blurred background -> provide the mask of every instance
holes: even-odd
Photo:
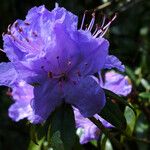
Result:
[[[100,22],[104,13],[110,18],[114,13],[118,14],[117,18],[112,24],[106,36],[110,42],[110,53],[115,55],[127,66],[126,73],[131,79],[133,85],[133,89],[132,93],[129,98],[129,100],[134,106],[139,108],[139,117],[135,121],[134,129],[132,134],[137,137],[149,139],[150,133],[150,129],[149,125],[150,119],[150,82],[149,84],[150,78],[150,0],[58,0],[59,5],[64,7],[68,10],[79,16],[79,22],[81,22],[83,14],[85,10],[89,10],[93,11],[93,9],[97,9],[97,22]],[[13,102],[7,93],[7,87],[0,87],[0,150],[27,150],[30,141],[29,136],[29,127],[25,120],[15,123],[8,117],[7,111],[9,107]],[[54,8],[56,0],[0,0],[0,35],[7,30],[8,25],[13,23],[17,19],[24,19],[26,15],[28,10],[34,6],[44,5],[50,10]],[[127,149],[146,150],[150,149],[150,145],[143,143],[145,142],[140,143],[135,141],[136,142],[127,142]],[[0,51],[0,62],[5,61],[9,61],[4,53]],[[83,146],[85,150],[89,149],[90,150],[95,149],[93,145],[89,143]],[[0,40],[0,48],[3,48],[3,41],[1,35]],[[87,22],[90,21],[91,16],[89,15]]]

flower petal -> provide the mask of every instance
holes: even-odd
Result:
[[[124,72],[125,70],[125,66],[121,64],[123,63],[116,57],[112,55],[108,55],[110,56],[107,56],[104,68],[110,69],[113,68],[117,68],[119,71]]]
[[[126,96],[130,93],[132,89],[132,85],[129,82],[128,78],[127,78],[124,76],[120,74],[113,71],[109,71],[111,72],[107,72],[105,75],[105,82],[102,86],[102,87],[111,91],[119,95]]]
[[[86,75],[90,75],[95,73],[101,70],[104,66],[106,60],[106,56],[108,55],[109,42],[106,39],[102,38],[95,38],[87,31],[78,30],[76,34],[73,35],[73,39],[76,43],[77,47],[77,49],[80,53],[78,54],[79,60],[77,65],[72,69],[74,73],[78,71],[80,71],[81,75],[85,76]]]
[[[35,121],[33,118],[33,123],[40,123],[46,120],[50,114],[57,106],[61,104],[63,99],[62,94],[61,88],[57,82],[58,81],[52,80],[45,80],[47,81],[43,81],[43,83],[38,85],[34,87],[34,98],[31,105],[34,111],[35,117],[36,115]]]
[[[9,117],[13,119],[14,121],[18,121],[25,118],[29,118],[28,119],[32,116],[33,112],[32,107],[31,109],[30,103],[22,100],[22,101],[20,100],[18,101],[17,101],[12,105],[10,106],[9,111]]]
[[[85,78],[83,78],[78,82],[75,84],[67,83],[64,87],[65,98],[66,102],[70,103],[71,104],[77,108],[78,108],[81,114],[85,117],[90,117],[97,113],[101,111],[105,104],[105,95],[103,90],[93,77],[89,76]]]
[[[9,63],[0,63],[0,85],[8,86],[12,86],[13,83],[14,85],[14,83],[17,79],[18,76],[16,71],[12,64],[13,63],[7,62]]]

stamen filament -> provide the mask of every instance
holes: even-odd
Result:
[[[112,22],[113,21],[114,21],[117,16],[115,13],[115,16],[104,26],[103,30],[105,30]]]
[[[82,29],[84,24],[85,19],[86,11],[85,11],[83,16],[81,25],[80,29]]]
[[[1,50],[4,54],[5,53],[4,50],[0,49],[0,52]]]
[[[93,16],[88,28],[89,31],[91,31],[95,22],[95,13],[93,13],[92,16]]]

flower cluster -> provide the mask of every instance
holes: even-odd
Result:
[[[84,14],[80,30],[77,28],[78,20],[77,16],[63,8],[57,6],[54,10],[49,11],[43,6],[31,8],[28,13],[25,20],[17,20],[13,25],[8,27],[8,32],[3,35],[4,45],[4,51],[7,55],[10,61],[9,63],[0,63],[0,85],[4,85],[12,88],[13,92],[12,94],[15,100],[15,104],[12,105],[9,110],[9,115],[13,120],[17,121],[24,118],[28,118],[29,121],[33,123],[40,123],[46,120],[51,113],[58,106],[64,102],[68,103],[77,108],[84,117],[90,117],[101,111],[105,104],[105,94],[99,80],[93,75],[98,72],[100,73],[102,69],[107,68],[109,69],[116,68],[123,72],[124,67],[116,57],[108,54],[109,42],[103,37],[110,24],[115,18],[105,24],[104,18],[101,28],[96,28],[94,32],[91,32],[94,27],[95,17],[93,16],[91,21],[86,29],[83,29],[84,22],[86,14]],[[18,91],[20,96],[14,97]],[[29,88],[22,89],[24,85]]]

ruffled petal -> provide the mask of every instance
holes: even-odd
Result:
[[[0,85],[8,86],[11,87],[16,81],[18,77],[18,75],[15,69],[12,64],[13,63],[7,62],[9,63],[0,63]]]
[[[52,111],[58,106],[62,103],[63,99],[61,88],[57,81],[53,80],[48,80],[50,81],[46,81],[41,84],[37,85],[35,85],[34,90],[34,98],[32,102],[32,107],[34,111],[35,118],[36,119],[32,118],[33,123],[40,123],[46,120]]]
[[[91,141],[92,140],[98,140],[99,137],[101,133],[100,129],[92,122],[87,118],[84,118],[81,114],[78,109],[74,108],[73,107],[75,118],[75,119],[77,130],[78,131],[80,132],[81,130],[81,133],[79,133],[80,141],[81,144],[84,144]],[[112,125],[98,115],[96,113],[94,116],[96,119],[101,121],[104,126],[108,128],[113,127]]]
[[[85,78],[83,78],[78,82],[75,84],[68,83],[65,85],[64,86],[65,99],[66,101],[74,106],[79,109],[80,113],[85,117],[90,117],[97,113],[101,111],[105,104],[105,95],[103,90],[93,77],[89,76]]]
[[[74,32],[73,38],[72,36],[73,39],[76,43],[77,47],[77,51],[79,51],[78,58],[78,63],[72,69],[72,74],[74,74],[79,71],[82,76],[89,75],[93,74],[101,70],[104,66],[106,60],[106,56],[108,55],[109,42],[106,39],[102,38],[94,38],[89,31],[78,30],[75,34]]]
[[[13,119],[11,120],[18,121],[22,119],[26,118],[31,119],[29,118],[33,115],[33,111],[31,107],[29,102],[24,101],[20,99],[20,101],[16,101],[15,103],[11,105],[8,111],[9,111],[9,117]]]
[[[107,72],[105,75],[105,81],[103,85],[102,86],[102,87],[111,91],[119,95],[126,96],[130,93],[132,89],[132,85],[129,83],[129,79],[126,77],[120,74],[113,71],[109,71],[111,72]]]
[[[125,70],[125,66],[121,64],[123,63],[116,57],[112,55],[108,55],[110,56],[107,56],[104,68],[110,69],[113,68],[117,68],[119,71],[124,72]]]

